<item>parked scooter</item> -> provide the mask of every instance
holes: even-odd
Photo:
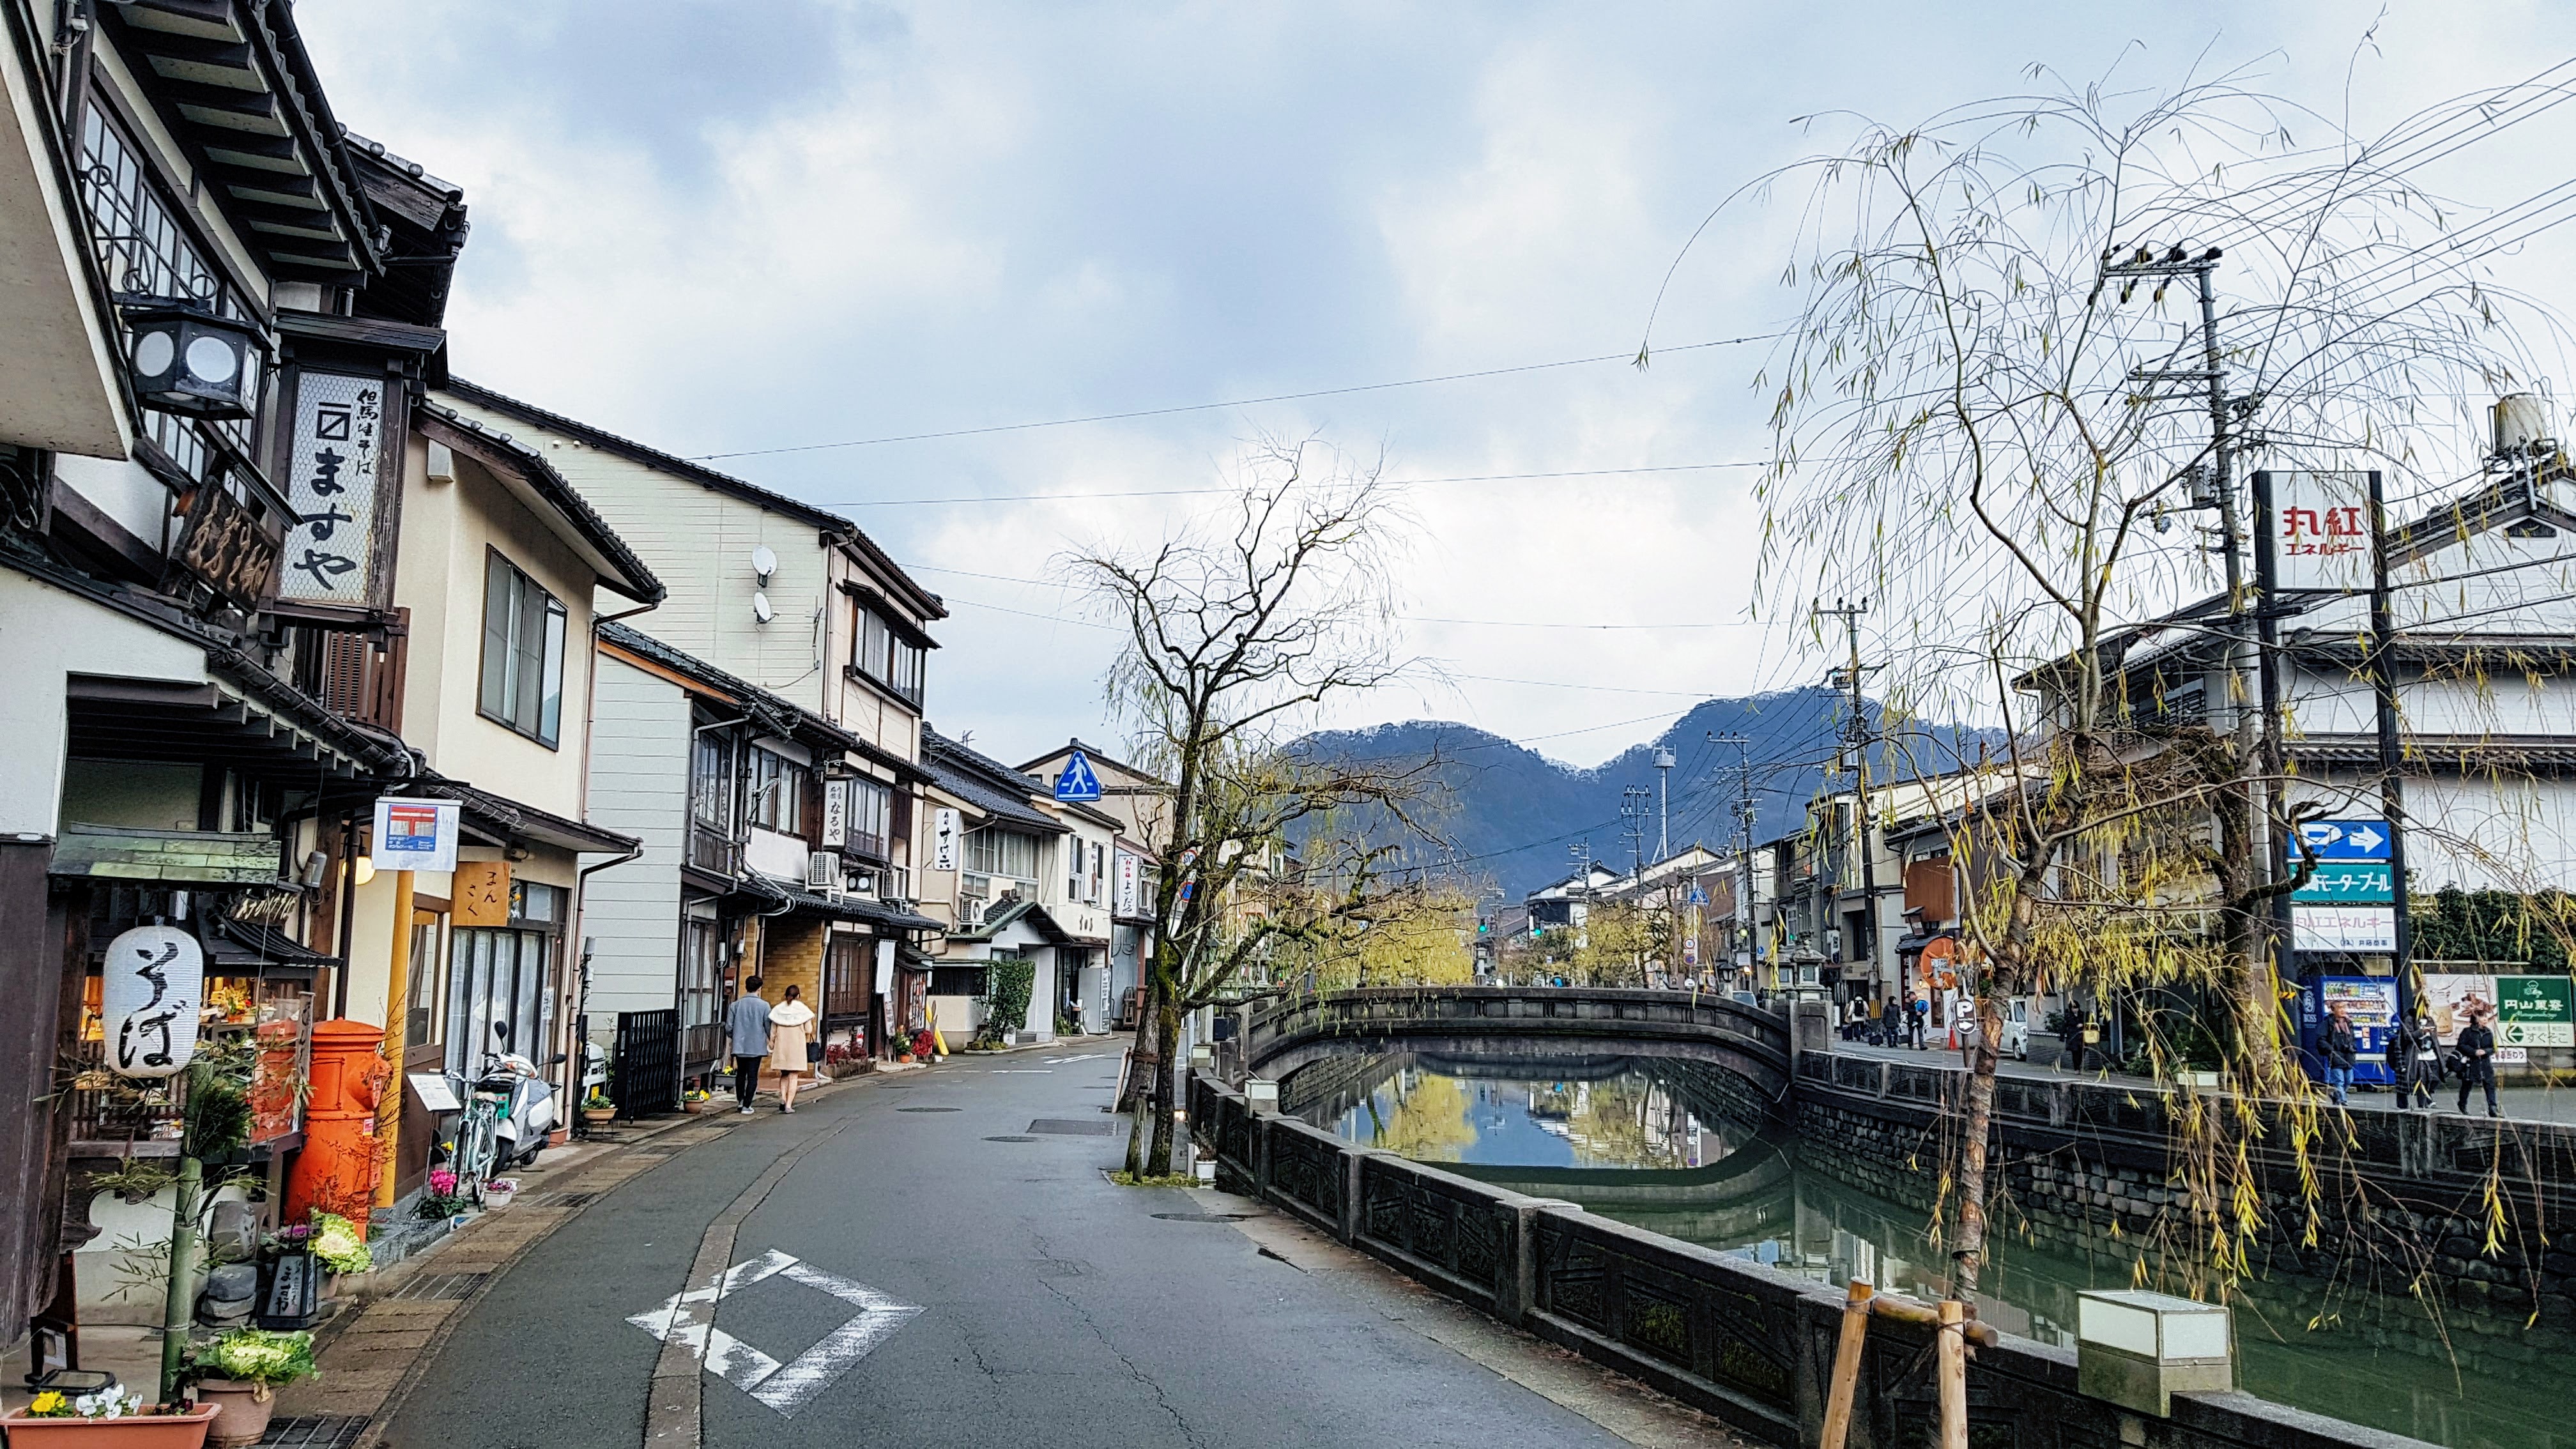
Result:
[[[494,1126],[496,1172],[520,1169],[533,1165],[558,1121],[554,1089],[532,1060],[511,1052],[488,1057],[484,1071],[473,1086],[476,1097],[498,1096],[498,1109]]]

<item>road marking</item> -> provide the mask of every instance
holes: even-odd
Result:
[[[775,1249],[730,1267],[703,1286],[677,1293],[658,1307],[625,1320],[695,1357],[704,1368],[785,1417],[791,1417],[924,1308],[901,1302],[868,1285],[831,1274]],[[725,1297],[777,1275],[850,1303],[860,1312],[786,1364],[714,1326],[717,1307]]]
[[[1043,1059],[1050,1065],[1055,1065],[1083,1061],[1105,1059],[1108,1054],[1104,1053],[1087,1053],[1055,1058]]]
[[[1052,1069],[1045,1068],[1037,1069],[988,1069],[988,1074],[1052,1074]]]

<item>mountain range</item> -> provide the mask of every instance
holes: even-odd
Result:
[[[1655,751],[1668,747],[1677,761],[1670,775],[1669,836],[1675,852],[1697,842],[1722,851],[1735,840],[1745,764],[1751,768],[1757,841],[1776,838],[1803,825],[1806,807],[1826,780],[1849,709],[1845,696],[1818,686],[1735,699],[1711,699],[1691,708],[1658,735],[1589,770],[1566,765],[1512,740],[1454,721],[1412,721],[1310,735],[1301,746],[1319,756],[1392,762],[1437,759],[1434,826],[1442,832],[1459,873],[1500,886],[1511,899],[1570,874],[1579,850],[1623,872],[1632,861],[1631,821],[1621,817],[1625,790],[1658,790]],[[1938,729],[1936,759],[1974,748],[1979,731]],[[1642,851],[1650,862],[1658,853],[1658,804],[1650,792],[1642,820]],[[1744,736],[1742,748],[1713,737]],[[1874,730],[1879,707],[1868,704]]]

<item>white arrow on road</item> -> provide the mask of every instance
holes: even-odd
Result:
[[[775,1249],[731,1267],[707,1285],[677,1293],[657,1308],[626,1319],[666,1343],[677,1342],[710,1371],[785,1417],[791,1417],[924,1308],[902,1303],[872,1287],[823,1271]],[[857,1306],[859,1313],[786,1364],[714,1327],[717,1305],[728,1295],[774,1276],[781,1276]]]

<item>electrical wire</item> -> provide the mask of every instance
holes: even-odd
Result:
[[[1111,413],[861,439],[715,452],[692,457],[702,462],[976,436],[1166,416],[1239,407],[1349,395],[1614,362],[1629,363],[1636,359],[1633,349],[1616,353],[1416,378],[1187,405],[1176,405]],[[1772,340],[1780,334],[1770,333],[1712,340],[1657,350],[1658,354],[1699,350]]]
[[[1123,499],[1235,495],[1241,491],[1227,486],[1165,489],[1096,491],[851,500],[812,505],[830,510],[870,507],[910,507],[1062,500]],[[1643,475],[1771,467],[1770,460],[1733,460],[1702,463],[1497,474],[1385,479],[1390,486],[1420,486]]]

